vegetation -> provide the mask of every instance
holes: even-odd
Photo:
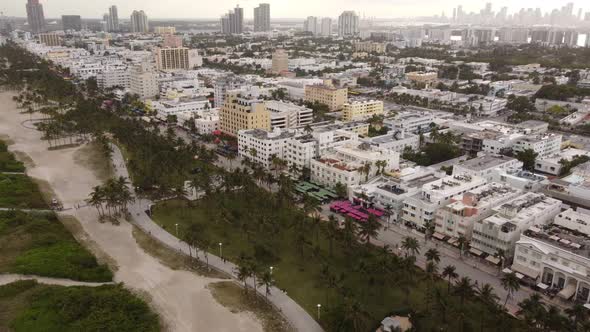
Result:
[[[146,303],[136,297],[120,285],[107,285],[94,288],[90,287],[70,287],[39,285],[35,280],[26,280],[0,286],[0,330],[12,330],[16,332],[25,332],[98,331],[160,331],[159,318],[150,309]]]
[[[0,216],[0,261],[0,272],[17,273],[69,279],[84,281],[92,281],[103,282],[112,280],[112,272],[104,265],[99,265],[93,255],[76,242],[72,235],[67,231],[54,214],[31,214],[18,211],[1,211]]]
[[[28,176],[19,174],[4,174],[0,173],[0,208],[11,208],[34,209],[46,209],[47,205],[44,200],[42,195],[36,183],[33,182]]]
[[[574,85],[557,85],[551,84],[549,85],[543,85],[539,91],[535,95],[536,98],[565,101],[569,100],[571,98],[590,96],[590,89],[579,88]]]
[[[560,171],[560,176],[562,176],[566,175],[570,173],[571,169],[578,165],[582,164],[588,161],[590,161],[590,157],[589,157],[585,155],[577,155],[572,158],[572,160],[560,159],[559,163],[562,167]]]
[[[0,140],[0,172],[24,172],[25,168],[23,164],[15,159],[14,155],[8,151],[7,146],[5,142]]]

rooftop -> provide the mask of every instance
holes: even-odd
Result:
[[[293,132],[277,130],[273,131],[268,131],[260,129],[253,129],[251,130],[240,131],[240,134],[244,135],[248,135],[261,140],[277,140],[289,138],[295,135]]]
[[[577,234],[566,229],[554,225],[544,230],[537,227],[531,227],[522,234],[525,236],[537,240],[544,243],[575,254],[585,258],[590,259],[590,239],[586,236]],[[524,240],[522,236],[520,240]]]
[[[506,163],[516,160],[515,158],[504,156],[499,156],[485,155],[483,156],[467,160],[460,164],[459,165],[464,168],[475,171],[479,171],[497,167]]]

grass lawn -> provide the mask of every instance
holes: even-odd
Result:
[[[279,288],[284,290],[313,316],[317,315],[317,303],[322,304],[321,324],[329,331],[344,330],[336,325],[341,318],[339,308],[345,305],[336,290],[327,286],[323,281],[322,267],[327,266],[340,281],[344,288],[349,290],[359,302],[361,309],[368,314],[368,328],[376,327],[385,316],[394,311],[402,311],[410,309],[427,312],[426,289],[430,282],[423,271],[412,267],[406,272],[414,276],[409,294],[405,293],[402,286],[391,286],[396,283],[378,277],[380,266],[378,249],[355,247],[354,251],[335,242],[332,257],[329,253],[329,243],[323,232],[317,232],[310,227],[306,235],[307,246],[302,257],[294,240],[297,236],[295,229],[291,226],[296,218],[302,218],[301,212],[291,209],[284,209],[278,213],[264,204],[264,191],[256,194],[233,193],[225,194],[214,194],[208,200],[194,203],[189,207],[186,201],[175,200],[160,202],[154,209],[154,220],[170,232],[175,233],[175,224],[179,223],[179,232],[181,237],[192,223],[199,225],[199,236],[208,239],[214,244],[209,251],[219,255],[217,243],[222,242],[223,255],[235,263],[242,254],[254,257],[262,270],[274,266],[273,275]],[[467,300],[465,306],[461,305],[458,296],[448,296],[448,312],[466,311],[466,325],[479,327],[480,312],[490,310],[475,299]],[[431,312],[422,319],[418,318],[421,331],[446,325],[449,331],[457,328],[457,320],[445,317],[446,324],[441,324],[442,318]],[[257,218],[267,218],[258,216],[256,210],[271,210],[269,217],[279,225],[270,235],[264,230],[258,229]],[[446,282],[437,279],[435,286],[446,293]],[[498,325],[489,320],[489,332],[495,330]],[[512,323],[503,315],[508,325]],[[226,214],[220,214],[220,210],[226,210]]]
[[[8,151],[7,146],[5,142],[0,140],[0,172],[24,172],[25,168],[23,164],[15,159],[14,155]]]
[[[38,187],[28,176],[16,174],[0,174],[0,207],[5,208],[39,209],[46,209],[48,208]]]
[[[119,285],[107,285],[94,288],[90,287],[68,287],[44,285],[39,284],[32,280],[15,282],[4,286],[0,286],[0,331],[31,332],[96,331],[132,331],[151,332],[160,330],[160,324],[157,315],[153,313],[147,304]]]
[[[112,280],[112,273],[107,266],[99,265],[95,257],[77,242],[74,238],[64,227],[54,214],[29,214],[17,211],[0,211],[0,273],[14,273],[38,275],[47,277],[66,278],[75,280],[104,282]]]

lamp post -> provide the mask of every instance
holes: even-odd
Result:
[[[219,242],[219,255],[221,259],[222,257],[222,242]]]
[[[317,313],[318,319],[319,321],[321,316],[320,315],[321,304],[317,304]]]
[[[273,269],[275,267],[271,266],[270,267],[270,275],[272,275]]]
[[[178,239],[178,225],[179,227],[178,223],[175,224],[176,232],[176,236]]]

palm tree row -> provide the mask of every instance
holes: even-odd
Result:
[[[134,198],[129,188],[127,179],[123,177],[109,179],[104,185],[95,186],[87,199],[87,203],[95,207],[99,214],[100,218],[111,217],[117,217],[128,212],[127,208],[129,203],[133,202]]]

